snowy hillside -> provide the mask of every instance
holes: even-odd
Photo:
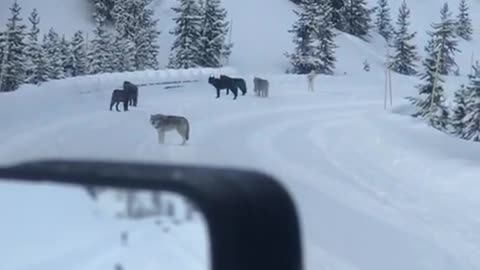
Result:
[[[230,65],[235,66],[240,72],[254,72],[258,73],[283,72],[288,68],[288,62],[283,53],[292,51],[292,36],[287,32],[296,18],[292,11],[295,6],[288,0],[244,0],[240,1],[232,0],[222,0],[224,5],[228,12],[228,18],[233,22],[232,41],[235,45],[230,61]],[[41,6],[37,0],[16,0],[22,6],[23,16],[27,16],[33,8],[37,8],[41,18],[41,30],[46,31],[52,26],[60,33],[71,35],[77,30],[92,31],[94,26],[91,16],[91,10],[86,0],[42,0]],[[339,64],[337,71],[340,75],[344,72],[361,70],[362,64],[365,59],[372,63],[382,63],[386,53],[384,41],[375,33],[369,44],[341,32],[337,39]],[[406,0],[411,12],[411,29],[417,31],[416,43],[421,54],[428,39],[426,32],[432,22],[438,22],[440,17],[440,9],[444,1],[430,0]],[[172,20],[173,14],[171,8],[176,4],[176,0],[156,0],[152,3],[159,21],[159,29],[162,33],[159,42],[161,49],[159,57],[161,66],[166,65],[173,38],[168,32],[173,29],[174,25]],[[456,59],[464,75],[470,71],[470,64],[472,53],[476,54],[476,58],[480,58],[480,54],[475,51],[480,45],[480,1],[467,1],[470,6],[470,15],[472,19],[475,32],[473,41],[469,42],[462,41],[460,47],[462,51]],[[0,2],[0,28],[4,27],[12,1],[8,0]],[[396,20],[398,9],[403,0],[389,0],[393,19]],[[457,14],[457,7],[460,0],[448,0],[453,15]],[[374,7],[378,0],[368,0],[370,7]]]
[[[178,71],[103,75],[49,82],[40,87],[24,86],[18,91],[2,95],[0,101],[1,121],[7,128],[0,133],[0,160],[2,164],[41,158],[99,158],[119,160],[187,163],[257,169],[274,175],[290,189],[299,207],[304,235],[307,269],[429,270],[476,269],[480,266],[480,223],[476,217],[480,204],[479,196],[477,144],[459,140],[431,129],[423,123],[402,115],[405,111],[399,106],[390,114],[383,110],[382,75],[373,72],[347,76],[321,76],[316,80],[317,92],[309,93],[303,76],[270,74],[266,77],[271,81],[271,98],[261,99],[252,96],[251,75],[228,70],[222,72],[246,78],[249,92],[235,101],[224,93],[220,99],[215,99],[214,89],[206,83],[208,75],[222,71],[207,70]],[[178,89],[165,89],[161,86],[141,87],[139,106],[126,113],[108,111],[109,94],[120,75],[139,83],[168,80],[199,79]],[[155,132],[148,121],[151,113],[177,114],[187,117],[191,124],[191,139],[185,147],[178,146],[180,138],[175,132],[168,133],[166,145],[158,145]],[[394,104],[398,104],[400,98],[412,92],[414,81],[393,75],[393,83],[396,87]],[[176,249],[172,255],[189,262],[201,260],[202,243],[189,243],[192,253]],[[95,264],[95,260],[110,258],[109,252],[118,252],[103,244],[99,249],[108,253],[99,257],[86,255],[85,260]],[[99,269],[92,266],[84,269]]]
[[[338,61],[334,76],[318,76],[315,80],[315,92],[307,92],[306,77],[284,74],[288,62],[283,53],[292,50],[292,37],[287,31],[295,19],[290,0],[222,0],[233,23],[232,41],[235,45],[228,69],[165,70],[85,76],[47,82],[40,86],[22,85],[18,91],[0,94],[0,164],[5,165],[32,159],[49,158],[86,158],[225,166],[256,169],[273,175],[288,187],[298,205],[304,236],[306,270],[330,269],[335,270],[480,270],[480,195],[478,143],[463,141],[429,127],[423,122],[407,115],[413,109],[405,104],[404,96],[415,95],[418,78],[392,74],[393,106],[384,111],[384,81],[385,41],[375,32],[369,43],[342,32],[336,37]],[[129,254],[110,241],[97,241],[100,233],[118,241],[118,229],[124,225],[103,219],[98,232],[84,239],[71,239],[81,246],[72,253],[59,251],[33,261],[35,266],[21,265],[13,254],[0,269],[24,270],[77,268],[84,270],[111,269],[112,261],[130,254],[133,260],[149,263],[144,269],[156,269],[157,262],[150,264],[143,248]],[[165,237],[152,223],[138,225],[138,243],[163,248],[166,258],[178,258],[187,265],[175,265],[171,269],[204,269],[203,242],[183,242],[187,236],[200,234],[195,227]],[[79,29],[87,30],[93,27],[85,0],[17,0],[27,10],[37,7],[42,18],[42,30],[54,26],[60,33],[70,34]],[[462,76],[445,77],[450,102],[454,90],[467,81],[472,54],[480,60],[480,1],[469,0],[475,32],[472,42],[461,41],[456,59]],[[419,31],[415,40],[422,57],[430,24],[439,20],[442,0],[406,0],[411,11],[411,30]],[[142,84],[189,80],[181,88],[167,89],[162,85],[148,85],[139,88],[139,106],[127,112],[108,111],[112,90],[121,86],[123,79]],[[191,137],[186,146],[179,146],[180,138],[175,132],[168,133],[165,146],[158,144],[157,134],[149,122],[152,113],[183,115],[190,121]],[[208,82],[208,76],[222,74],[245,78],[249,92],[235,101],[223,91],[220,99],[215,99],[215,90]],[[173,27],[171,7],[176,0],[158,0],[153,3],[160,22],[161,65],[165,65],[173,38],[167,33]],[[86,227],[95,220],[80,193],[54,193],[46,189],[39,199],[70,199],[85,217]],[[270,98],[264,99],[253,96],[253,76],[262,76],[270,81]],[[8,0],[0,2],[0,19],[3,23],[8,15]],[[15,196],[16,190],[0,188],[0,206],[5,194]],[[402,0],[391,0],[394,19]],[[365,59],[372,65],[370,73],[362,70]],[[447,1],[456,15],[458,0]],[[164,247],[180,241],[182,246],[172,250]],[[45,200],[45,206],[61,212],[51,201]],[[50,240],[41,235],[37,239],[40,246]],[[0,236],[20,237],[0,230]],[[0,245],[0,255],[7,248]],[[377,0],[368,0],[372,7]],[[19,216],[11,213],[12,221]]]

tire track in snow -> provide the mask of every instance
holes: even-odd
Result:
[[[406,181],[393,173],[395,169],[381,166],[375,161],[380,159],[372,158],[375,149],[386,149],[391,148],[392,144],[386,144],[381,140],[362,138],[364,143],[370,146],[372,153],[365,153],[359,149],[358,142],[351,141],[338,134],[347,125],[355,125],[362,126],[365,131],[372,129],[371,121],[367,121],[367,117],[359,117],[354,121],[346,119],[315,128],[310,135],[311,138],[318,138],[320,133],[330,138],[334,137],[340,140],[351,151],[348,156],[338,152],[318,140],[312,139],[313,144],[331,157],[336,157],[334,165],[338,168],[342,167],[346,174],[353,175],[359,173],[379,190],[385,190],[384,198],[389,199],[390,203],[394,205],[397,210],[403,213],[402,216],[410,219],[409,223],[404,222],[402,226],[407,227],[413,232],[421,227],[423,235],[428,235],[435,241],[438,246],[442,246],[460,261],[466,261],[470,268],[479,268],[473,265],[474,259],[480,256],[480,249],[478,244],[480,239],[474,232],[478,226],[478,221],[470,213],[465,212],[462,205],[453,205],[450,200],[445,201],[445,197],[424,188],[418,189],[422,186],[407,186],[412,182],[424,181],[413,174],[409,177],[414,178]],[[358,159],[363,159],[363,165],[358,167]],[[375,132],[365,132],[365,134],[375,134]],[[375,181],[375,179],[383,179],[383,181]],[[444,244],[448,238],[449,244]],[[334,133],[329,135],[326,133]]]
[[[349,117],[340,116],[327,119],[315,118],[285,121],[265,128],[253,135],[250,141],[250,148],[262,155],[262,160],[269,160],[261,163],[273,172],[289,186],[301,196],[297,199],[308,221],[304,223],[309,239],[316,238],[318,244],[322,246],[328,243],[334,252],[342,254],[340,258],[347,258],[360,269],[405,269],[408,265],[408,269],[425,269],[421,262],[411,263],[421,258],[431,257],[426,260],[436,262],[436,269],[448,269],[453,258],[449,255],[439,246],[433,244],[429,241],[402,230],[401,226],[392,226],[389,222],[377,220],[378,213],[367,216],[353,212],[355,208],[355,203],[350,202],[350,206],[345,206],[338,202],[348,202],[359,188],[366,195],[358,197],[358,205],[369,205],[360,199],[373,197],[379,199],[374,190],[365,185],[361,185],[342,170],[332,166],[330,157],[314,149],[308,148],[309,144],[304,142],[296,146],[287,149],[285,141],[298,133],[303,134],[308,134],[313,122],[321,123],[338,122]],[[316,219],[316,211],[308,208],[315,204],[324,206],[328,205],[337,210],[344,209],[333,215],[329,214],[328,219],[337,219],[338,222],[326,222],[321,219]],[[323,226],[339,231],[338,236],[331,238],[319,235],[318,228]],[[338,239],[342,239],[349,234],[354,241],[352,250],[338,245]],[[394,252],[385,249],[388,244],[401,246],[398,250]],[[335,191],[340,189],[344,195],[349,196],[347,200],[342,199],[342,194]],[[370,206],[377,208],[385,202],[381,201]],[[370,249],[365,249],[360,246],[369,242]],[[356,216],[360,219],[354,223],[349,219]],[[312,140],[307,136],[299,136],[299,139]],[[342,180],[343,185],[329,182]],[[358,232],[358,235],[352,236],[352,232]],[[324,209],[327,214],[332,209]],[[339,222],[337,216],[343,216]],[[352,225],[345,226],[345,221]],[[335,194],[327,194],[333,190]],[[306,203],[309,193],[311,197]]]

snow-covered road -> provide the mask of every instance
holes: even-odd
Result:
[[[479,169],[475,167],[476,152],[471,143],[459,141],[437,132],[401,114],[383,111],[382,82],[377,79],[378,85],[360,78],[357,83],[344,81],[341,76],[327,79],[327,83],[319,83],[318,92],[308,93],[303,78],[292,76],[272,76],[272,96],[267,99],[256,98],[251,91],[234,102],[231,95],[215,99],[213,88],[204,81],[175,90],[164,90],[157,87],[141,87],[139,107],[120,113],[108,111],[108,91],[90,98],[84,96],[81,103],[71,102],[71,96],[57,97],[58,102],[70,102],[54,113],[40,112],[27,123],[11,124],[9,131],[0,135],[0,160],[4,165],[28,159],[61,157],[76,158],[94,158],[213,165],[256,169],[274,175],[288,187],[299,207],[306,250],[307,269],[364,269],[375,270],[478,269],[480,265],[480,218],[476,217],[480,202],[476,195],[480,184],[474,182]],[[191,139],[186,146],[180,146],[180,137],[174,132],[167,135],[167,145],[158,145],[155,130],[149,124],[150,113],[178,114],[188,118],[191,125]],[[28,122],[28,111],[18,118]],[[180,257],[186,255],[179,251]]]

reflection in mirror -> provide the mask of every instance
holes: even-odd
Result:
[[[17,270],[138,270],[180,269],[197,270],[209,270],[209,243],[207,227],[202,215],[194,205],[186,198],[174,193],[91,187],[86,187],[46,183],[40,184],[36,183],[5,181],[0,180],[0,211],[1,215],[0,228],[0,269]]]

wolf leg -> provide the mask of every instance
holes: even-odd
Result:
[[[164,131],[158,130],[157,129],[158,135],[158,140],[159,144],[163,144],[164,143],[164,139],[165,135]]]
[[[220,89],[218,88],[216,88],[217,94],[216,98],[218,99],[220,96]]]
[[[116,102],[115,105],[116,111],[120,112],[118,111],[120,111],[119,107],[118,107],[120,102]]]

